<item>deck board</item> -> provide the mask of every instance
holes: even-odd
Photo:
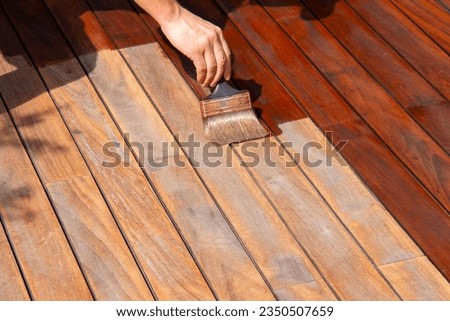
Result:
[[[0,244],[2,255],[0,299],[13,300],[369,300],[450,300],[449,272],[450,215],[443,207],[448,196],[448,80],[445,72],[450,66],[446,47],[447,35],[438,30],[420,10],[428,11],[442,28],[448,14],[447,2],[364,0],[332,2],[297,1],[181,0],[181,5],[222,27],[233,52],[233,83],[251,92],[254,106],[273,135],[267,139],[216,148],[205,140],[198,101],[210,91],[197,85],[193,65],[167,42],[155,21],[129,0],[28,0],[0,2],[0,81],[0,193]],[[198,145],[194,149],[185,143],[193,136]],[[62,253],[52,261],[47,253]],[[36,209],[41,214],[29,217]]]
[[[134,158],[130,157],[125,166],[108,167],[102,166],[102,162],[109,160],[103,152],[103,146],[111,142],[120,144],[122,140],[119,133],[83,70],[69,49],[43,4],[39,0],[16,3],[5,3],[6,8],[28,50],[44,81],[50,89],[50,93],[87,162],[93,175],[109,203],[142,268],[158,299],[213,299],[212,293],[181,238],[164,210]],[[33,31],[37,25],[42,32],[40,38],[33,37]],[[116,151],[121,155],[125,154],[127,147],[121,146]],[[168,284],[179,284],[177,289]],[[41,50],[44,46],[54,50]]]
[[[90,11],[83,1],[72,1],[68,10],[68,4],[49,0],[47,3],[52,13],[65,33],[83,65],[88,72],[89,77],[101,96],[122,133],[129,133],[129,142],[135,145],[134,152],[140,155],[141,164],[168,210],[180,233],[186,241],[215,293],[222,300],[243,300],[253,298],[267,299],[272,297],[269,289],[223,217],[221,212],[212,199],[195,172],[179,149],[164,151],[163,144],[176,144],[175,140],[135,78],[118,52],[110,50],[102,50],[102,42],[106,43],[109,38],[93,15],[84,15],[84,22],[89,23],[91,32],[97,36],[91,41],[96,51],[90,54],[79,33],[71,33],[78,17],[66,14],[67,11]],[[123,20],[114,15],[101,20],[110,22],[115,21],[114,30],[121,32],[121,39],[133,38],[134,32],[128,35],[127,29],[122,30],[118,27]],[[175,157],[188,165],[180,168],[172,163]],[[168,160],[168,167],[151,165],[162,162]],[[89,66],[95,63],[95,68],[89,71]],[[117,83],[128,84],[118,88]],[[153,143],[152,149],[148,145],[149,141]],[[147,34],[141,31],[140,38]],[[128,27],[131,23],[122,23]],[[226,257],[226,264],[222,261]]]

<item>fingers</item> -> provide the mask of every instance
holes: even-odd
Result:
[[[213,32],[207,39],[202,46],[204,50],[203,55],[197,55],[193,60],[197,73],[197,81],[204,86],[209,86],[214,87],[219,82],[222,77],[229,81],[231,74],[231,52],[224,38],[220,28],[216,28]]]
[[[221,31],[220,36],[220,38],[222,46],[224,57],[224,67],[223,76],[227,81],[230,80],[231,76],[232,68],[231,51]]]

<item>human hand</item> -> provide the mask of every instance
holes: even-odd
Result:
[[[222,77],[229,81],[231,74],[231,52],[220,28],[205,20],[193,14],[180,6],[177,15],[165,22],[160,22],[162,31],[175,48],[192,60],[195,66],[197,74],[197,81],[204,86],[209,86],[214,87]]]

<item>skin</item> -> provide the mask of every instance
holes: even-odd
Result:
[[[135,2],[154,18],[159,24],[163,32],[172,45],[191,60],[192,60],[195,66],[197,75],[197,81],[204,86],[214,87],[222,77],[226,80],[229,80],[231,75],[231,52],[220,28],[197,16],[180,6],[176,0],[135,0]]]

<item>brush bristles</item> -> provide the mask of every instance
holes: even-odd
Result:
[[[233,112],[207,117],[204,120],[205,132],[206,138],[210,141],[220,145],[246,141],[264,137],[268,135],[268,131],[260,124],[253,110],[250,107],[250,109]]]

